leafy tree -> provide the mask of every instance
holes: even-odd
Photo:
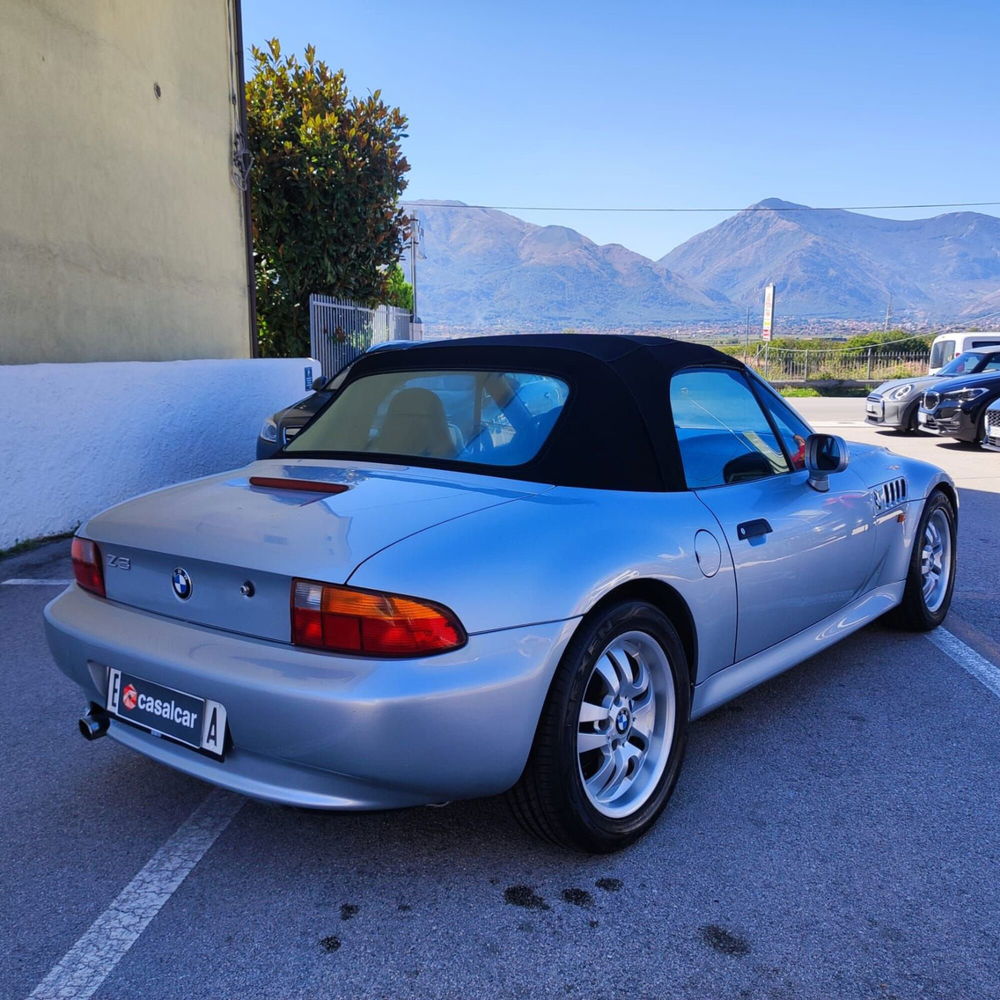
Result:
[[[393,272],[406,236],[407,218],[398,205],[409,166],[399,147],[408,121],[399,109],[384,104],[379,90],[363,98],[349,95],[343,70],[332,72],[307,45],[302,64],[294,54],[282,58],[279,40],[272,39],[265,50],[252,47],[253,73],[246,86],[249,144],[254,158],[250,174],[258,320],[262,353],[272,356],[294,356],[308,353],[308,295],[318,293],[347,297],[371,304],[386,301]]]
[[[404,309],[412,313],[413,309],[413,286],[406,281],[401,267],[397,264],[387,273],[386,292],[384,299],[385,304]]]
[[[884,353],[896,354],[903,353],[918,353],[928,351],[934,335],[922,336],[915,336],[899,329],[887,331],[878,331],[850,338],[843,347],[854,350],[866,348],[871,348],[874,356]]]

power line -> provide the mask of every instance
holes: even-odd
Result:
[[[847,206],[803,206],[791,205],[778,208],[760,205],[738,208],[700,207],[648,207],[564,206],[491,205],[477,204],[448,204],[409,201],[401,203],[407,206],[420,208],[470,210],[477,209],[504,211],[635,213],[727,213],[777,211],[788,212],[857,211],[992,207],[1000,206],[1000,201],[991,201],[956,203],[937,203]]]

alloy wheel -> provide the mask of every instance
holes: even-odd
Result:
[[[921,542],[921,574],[923,599],[928,611],[935,612],[940,608],[946,597],[951,574],[951,563],[952,548],[951,525],[946,512],[939,508],[933,511],[927,522]]]
[[[646,632],[631,631],[615,637],[597,657],[586,686],[577,721],[577,760],[584,791],[591,805],[604,815],[615,819],[632,814],[654,793],[668,761],[676,725],[676,698],[669,658],[660,643]]]

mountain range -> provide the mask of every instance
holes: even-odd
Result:
[[[536,226],[499,210],[471,207],[455,201],[421,201],[407,204],[420,212],[425,258],[418,263],[418,306],[425,323],[470,329],[648,329],[731,323],[760,308],[765,284],[776,284],[777,316],[785,321],[838,320],[881,321],[891,297],[894,318],[919,323],[987,322],[1000,320],[1000,218],[972,212],[957,212],[919,220],[890,220],[837,209],[816,209],[768,198],[691,238],[655,262],[618,244],[599,245],[567,226]]]

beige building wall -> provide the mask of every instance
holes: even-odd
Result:
[[[158,360],[247,357],[251,353],[243,194],[232,175],[233,138],[238,122],[233,96],[237,88],[234,0],[4,0],[0,38],[0,364],[76,361]]]

